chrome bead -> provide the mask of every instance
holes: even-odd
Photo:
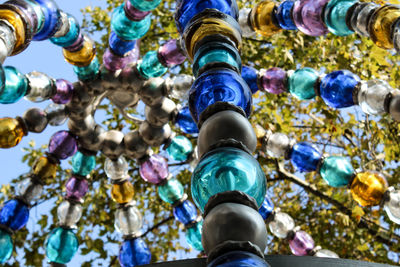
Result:
[[[28,100],[36,103],[44,101],[50,98],[55,94],[57,89],[55,85],[55,83],[50,77],[43,73],[35,71],[34,71],[27,74],[26,75],[26,76],[29,82],[29,90],[25,97]]]
[[[70,131],[74,134],[78,136],[82,136],[85,135],[94,129],[96,125],[96,123],[93,117],[93,116],[90,115],[81,120],[74,120],[70,119],[68,122],[68,127]]]
[[[78,138],[78,141],[81,146],[82,147],[90,151],[96,152],[100,150],[101,149],[103,145],[104,137],[105,130],[100,125],[96,125],[94,129],[95,130],[93,130]]]
[[[174,115],[176,115],[177,111],[176,105],[173,101],[168,98],[163,98],[162,103],[161,101],[160,105],[149,107],[151,106],[146,106],[145,111],[146,121],[152,125],[160,127],[172,120]]]
[[[166,93],[165,83],[163,79],[161,78],[152,78],[144,83],[144,85],[140,88],[139,93],[141,99],[146,105],[151,106],[159,105],[162,101]]]
[[[59,126],[63,124],[67,119],[67,114],[66,110],[65,105],[57,104],[51,103],[53,104],[49,104],[46,108],[45,111],[47,114],[48,123],[52,126]]]
[[[160,146],[166,142],[170,137],[172,133],[172,131],[169,125],[167,124],[162,127],[155,127],[151,125],[146,121],[140,125],[139,132],[144,141],[149,145],[155,147]]]
[[[44,130],[47,126],[48,122],[47,115],[44,111],[38,108],[30,108],[23,114],[23,118],[27,127],[28,131],[36,133],[40,133],[44,131]]]
[[[111,130],[104,133],[104,139],[102,149],[102,153],[106,155],[109,158],[113,160],[113,159],[117,159],[124,151],[124,147],[123,142],[124,135],[122,132],[115,130]]]
[[[140,137],[139,131],[135,130],[130,132],[124,136],[125,155],[126,155],[131,158],[136,159],[142,158],[142,157],[146,155],[149,149],[149,145],[145,142],[141,136]]]

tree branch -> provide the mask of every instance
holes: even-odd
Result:
[[[156,224],[150,228],[145,232],[138,237],[143,237],[147,235],[149,233],[166,223],[175,218],[172,215],[168,217]]]

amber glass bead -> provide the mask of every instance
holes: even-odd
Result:
[[[66,61],[71,64],[78,67],[85,67],[90,65],[96,54],[96,51],[95,44],[91,39],[86,36],[85,35],[83,45],[81,49],[73,52],[63,49],[63,54]]]
[[[250,17],[250,22],[253,29],[258,33],[266,37],[269,37],[275,34],[281,30],[277,25],[277,22],[275,22],[274,14],[276,7],[273,1],[268,0],[260,2],[255,6],[251,12]]]
[[[16,43],[15,43],[12,55],[14,55],[22,51],[25,46],[25,25],[23,20],[21,16],[17,13],[11,10],[7,9],[0,9],[0,19],[6,20],[8,22],[12,25],[15,30]]]
[[[27,134],[26,129],[25,129],[23,124],[18,120],[13,118],[5,117],[7,118],[1,118],[0,121],[0,148],[10,148],[16,146],[21,140],[23,136]]]
[[[391,37],[392,26],[396,20],[400,17],[400,9],[398,6],[386,5],[376,10],[373,14],[369,22],[368,26],[368,30],[371,38],[376,45],[382,48],[387,49],[392,49],[394,46]]]
[[[32,173],[44,182],[47,183],[52,181],[49,181],[53,179],[56,177],[57,167],[57,163],[56,163],[45,156],[41,156],[43,157],[38,158],[32,167]]]
[[[379,205],[381,201],[388,186],[387,182],[383,175],[376,172],[368,171],[366,172],[358,173],[355,177],[351,185],[351,192],[354,200],[362,206],[372,206]]]
[[[120,184],[114,184],[112,188],[111,195],[113,200],[120,204],[127,203],[131,201],[132,201],[134,194],[134,189],[132,184],[130,181],[126,180],[126,181]]]

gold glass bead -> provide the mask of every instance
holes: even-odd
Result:
[[[63,49],[63,54],[66,61],[71,64],[75,66],[82,67],[88,66],[92,61],[96,55],[96,51],[95,44],[89,37],[85,36],[83,45],[81,49],[77,51],[72,52],[65,49]]]
[[[253,29],[258,33],[266,37],[269,37],[277,33],[281,30],[274,21],[273,13],[276,7],[275,2],[268,0],[258,3],[253,9],[250,15],[250,23]]]
[[[20,120],[12,118],[7,117],[5,118],[1,118],[0,121],[0,148],[10,148],[16,146],[27,133],[22,122]]]
[[[376,172],[368,171],[366,172],[358,173],[354,179],[351,185],[351,192],[354,200],[362,206],[372,206],[379,205],[381,201],[388,186],[387,182],[385,178],[382,174]]]
[[[393,42],[391,36],[391,32],[393,23],[400,17],[400,8],[396,6],[390,5],[385,5],[376,10],[371,17],[370,21],[368,25],[368,31],[373,42],[379,47],[386,49],[391,49],[394,47]]]
[[[15,31],[15,35],[16,41],[12,54],[13,55],[17,54],[23,50],[26,47],[25,42],[25,25],[23,20],[21,16],[17,13],[11,10],[7,9],[0,9],[0,19],[5,20],[10,23],[13,27]]]
[[[57,167],[57,163],[56,163],[45,156],[41,156],[41,157],[37,159],[32,168],[32,173],[40,179],[46,183],[51,182],[50,180],[54,179],[56,177]]]
[[[134,194],[134,189],[132,184],[130,181],[126,180],[126,181],[120,184],[114,184],[112,188],[111,195],[113,200],[120,204],[127,203],[131,201],[132,201]]]

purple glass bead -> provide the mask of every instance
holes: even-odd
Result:
[[[73,94],[73,88],[74,90],[73,84],[66,80],[62,79],[57,79],[56,82],[56,94],[51,98],[54,103],[59,104],[66,104],[70,102],[72,98]]]
[[[297,231],[294,235],[293,239],[289,241],[289,245],[293,254],[297,256],[304,256],[308,255],[308,252],[312,250],[314,247],[314,241],[310,235],[303,231]]]
[[[130,0],[126,0],[125,3],[124,7],[125,13],[130,20],[135,21],[140,21],[144,19],[147,15],[151,13],[151,11],[141,11],[137,9],[131,4]]]
[[[71,52],[75,52],[79,50],[83,47],[84,41],[84,37],[82,33],[79,33],[78,37],[77,38],[73,44],[67,47],[65,47],[63,48]]]
[[[79,201],[85,196],[88,191],[88,189],[89,185],[87,180],[85,179],[78,179],[74,177],[71,177],[67,182],[65,188],[66,186],[66,189],[67,197],[75,199]]]
[[[122,69],[123,69],[130,63],[135,61],[134,57],[135,53],[130,52],[128,53],[124,56],[120,56],[113,53],[110,48],[109,49],[108,47],[103,55],[103,63],[106,68],[110,71],[116,71]]]
[[[307,35],[314,36],[320,36],[328,33],[329,32],[323,21],[322,17],[322,13],[325,6],[329,0],[300,0],[295,2],[292,12],[294,21],[296,25],[299,30]]]
[[[167,160],[163,157],[159,155],[152,155],[144,162],[140,165],[139,171],[142,178],[146,181],[155,184],[157,184],[161,182],[167,178],[169,174],[168,169],[168,165]]]
[[[179,47],[178,42],[176,39],[172,39],[160,47],[158,51],[158,55],[162,64],[168,67],[172,67],[176,65],[178,65],[184,62],[186,58],[186,57],[181,48]]]
[[[51,137],[48,148],[50,153],[54,155],[59,159],[65,159],[73,155],[77,152],[77,143],[75,138],[70,132],[66,131],[58,131]]]
[[[287,91],[287,76],[286,71],[280,68],[274,67],[269,69],[264,72],[261,78],[261,83],[263,90],[264,90],[269,93],[275,94],[279,94]]]

